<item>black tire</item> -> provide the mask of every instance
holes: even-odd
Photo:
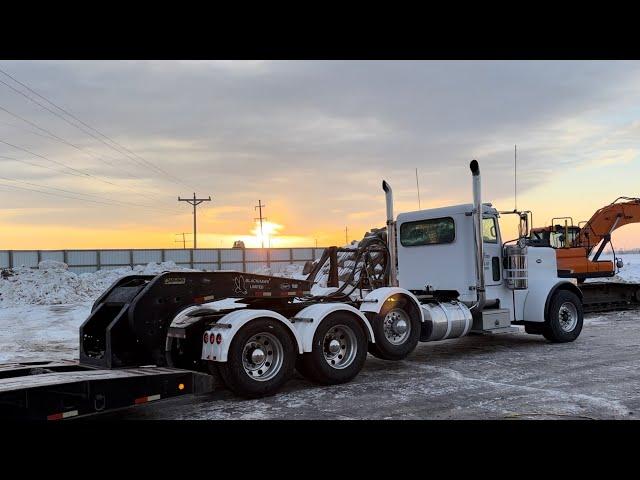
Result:
[[[402,360],[414,350],[420,338],[421,324],[417,309],[405,296],[401,296],[391,301],[387,300],[379,313],[375,317],[371,316],[370,319],[375,338],[375,343],[369,343],[369,352],[376,357],[387,360]],[[409,324],[409,332],[405,339],[401,343],[395,344],[390,341],[385,334],[385,319],[388,314],[392,314],[394,310],[398,310],[404,313]]]
[[[548,340],[555,343],[561,343],[574,341],[579,336],[583,326],[583,310],[582,303],[576,294],[567,290],[560,290],[552,297],[544,326],[543,333],[544,337]],[[571,320],[575,314],[575,322]],[[562,327],[568,323],[567,327]],[[570,330],[566,329],[572,326]]]
[[[294,341],[286,327],[280,322],[274,319],[266,318],[260,318],[252,321],[240,329],[234,337],[229,349],[227,361],[218,363],[218,369],[223,381],[227,387],[237,395],[248,398],[256,398],[271,395],[277,392],[286,381],[290,379],[294,372],[297,350]],[[245,352],[245,347],[251,339],[257,338],[264,343],[266,334],[276,338],[280,342],[281,348],[282,362],[278,370],[273,370],[273,377],[259,380],[247,373],[243,360]],[[274,348],[272,354],[280,351]],[[262,375],[262,370],[256,370],[255,373],[260,372]],[[265,344],[270,345],[267,339]],[[266,368],[272,367],[269,364]]]
[[[299,359],[297,365],[298,370],[303,376],[312,381],[324,385],[331,385],[345,383],[355,378],[364,365],[367,354],[367,336],[360,321],[351,314],[344,312],[336,312],[322,321],[315,332],[311,352],[305,353]],[[337,330],[338,334],[334,339],[340,343],[341,349],[337,352],[334,360],[327,359],[324,354],[332,355],[326,343],[326,337],[334,335]],[[343,366],[338,366],[344,357],[338,357],[346,352],[351,344],[355,349],[351,356],[351,362]],[[345,327],[351,331],[353,336],[348,343],[341,343],[345,338]]]

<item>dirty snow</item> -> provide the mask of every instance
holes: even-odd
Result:
[[[51,261],[41,261],[37,269],[26,267],[19,267],[15,268],[12,275],[0,280],[0,308],[30,304],[43,305],[72,304],[93,301],[114,282],[124,276],[136,274],[156,274],[166,271],[192,271],[192,270],[177,266],[174,262],[150,263],[146,265],[138,265],[133,268],[129,267],[79,274],[69,271],[66,263]]]

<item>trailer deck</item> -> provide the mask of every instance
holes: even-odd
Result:
[[[137,405],[153,401],[195,393],[204,393],[212,391],[214,383],[212,375],[181,369],[152,366],[117,369],[102,369],[88,367],[72,361],[56,361],[54,362],[35,362],[13,363],[0,365],[0,419],[5,420],[32,419],[37,420],[54,420],[89,415]]]

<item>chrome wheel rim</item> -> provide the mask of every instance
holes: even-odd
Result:
[[[405,342],[409,337],[411,333],[411,323],[407,312],[399,308],[397,308],[389,311],[385,316],[383,322],[383,329],[386,340],[393,345],[399,345]]]
[[[283,363],[284,351],[282,344],[278,338],[269,333],[261,333],[253,336],[247,341],[243,349],[242,360],[244,370],[247,375],[254,380],[259,381],[268,381],[275,377],[281,369]]]
[[[342,369],[346,368],[353,363],[357,353],[357,344],[356,335],[350,327],[343,325],[337,325],[330,328],[323,338],[323,354],[326,362],[333,368],[338,369]]]
[[[559,323],[562,330],[566,332],[570,332],[574,330],[577,324],[578,319],[578,315],[576,306],[571,302],[565,302],[560,306],[559,313]]]

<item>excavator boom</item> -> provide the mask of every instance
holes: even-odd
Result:
[[[619,197],[612,203],[596,211],[591,218],[580,230],[578,235],[573,243],[573,247],[585,247],[588,256],[598,244],[603,241],[608,242],[613,231],[622,226],[627,224],[640,222],[640,198]]]

